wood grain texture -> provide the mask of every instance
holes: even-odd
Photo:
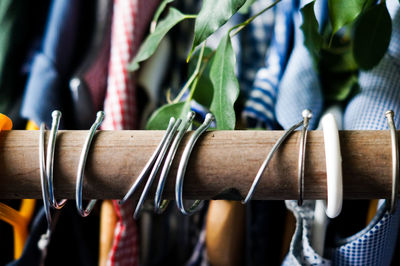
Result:
[[[220,194],[228,189],[237,190],[241,196],[245,196],[259,168],[273,144],[284,133],[281,131],[214,131],[205,133],[198,141],[190,159],[185,179],[184,194],[186,198],[197,199],[225,198],[233,194]],[[144,166],[162,137],[164,131],[98,131],[91,148],[86,168],[86,175],[84,181],[84,198],[113,199],[122,198]],[[391,192],[391,150],[390,135],[388,131],[341,131],[340,136],[343,165],[344,187],[344,197],[350,199],[365,199],[389,197]],[[0,133],[0,198],[6,199],[29,198],[41,198],[38,153],[39,131],[10,131]],[[296,131],[284,144],[276,154],[260,181],[253,199],[274,200],[297,199],[297,166],[300,133]],[[57,198],[74,198],[76,173],[81,150],[88,131],[60,131],[58,135],[55,158],[55,193]],[[322,131],[310,131],[308,136],[305,169],[305,199],[322,199],[326,197],[326,180],[324,147]],[[176,171],[183,148],[181,144],[169,175],[165,192],[166,198],[173,198]],[[189,139],[186,135],[183,144]],[[152,187],[156,187],[157,179]]]

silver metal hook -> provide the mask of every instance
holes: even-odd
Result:
[[[254,180],[246,197],[241,203],[246,204],[252,197],[255,191],[255,189],[260,180],[260,179],[273,156],[280,146],[292,132],[303,124],[302,120],[287,130],[278,140],[274,145],[267,156],[260,168]]]
[[[394,214],[396,210],[397,204],[398,183],[399,175],[399,158],[398,133],[397,133],[394,121],[394,113],[391,109],[385,113],[385,114],[391,135],[392,153],[392,168],[393,166],[392,175],[392,193],[390,203],[386,206],[390,206],[390,214]]]
[[[207,130],[211,123],[214,119],[214,116],[210,113],[208,113],[205,118],[203,124],[197,129],[195,131],[190,138],[184,150],[179,164],[176,181],[175,192],[177,206],[184,215],[190,215],[198,211],[201,207],[202,200],[195,200],[195,201],[190,208],[186,210],[183,203],[183,188],[184,178],[187,166],[189,161],[190,155],[198,138]]]
[[[49,196],[50,202],[52,207],[56,209],[61,209],[65,204],[67,200],[65,198],[59,202],[56,201],[54,194],[53,176],[54,160],[55,147],[56,143],[57,134],[60,122],[61,116],[61,112],[57,110],[52,112],[52,123],[51,128],[50,135],[47,147],[46,170],[47,179],[49,192]]]
[[[82,198],[83,182],[84,174],[87,158],[89,152],[90,146],[97,129],[101,124],[104,118],[104,111],[99,111],[96,116],[96,120],[90,129],[82,150],[80,158],[77,172],[76,187],[76,206],[79,213],[83,218],[89,215],[95,205],[97,199],[92,199],[88,204],[86,208],[87,209],[83,209],[82,204]]]
[[[41,123],[40,127],[39,144],[39,156],[40,172],[41,186],[43,202],[44,210],[47,222],[47,228],[46,233],[42,234],[40,239],[38,242],[38,248],[44,253],[49,243],[53,226],[53,219],[51,215],[51,206],[49,198],[49,187],[45,167],[44,141],[45,124]]]
[[[139,175],[136,179],[134,183],[126,194],[123,198],[123,199],[119,201],[119,205],[123,205],[134,193],[138,188],[140,184],[144,181],[145,177],[152,168],[166,141],[169,135],[173,128],[175,122],[175,118],[171,117],[166,131],[165,134],[154,152],[148,161]]]
[[[307,134],[309,124],[309,120],[312,118],[312,114],[310,110],[306,109],[302,111],[303,121],[303,126],[301,134],[300,145],[299,149],[298,170],[298,206],[302,206],[303,202],[304,194],[304,175],[305,157]]]
[[[139,215],[140,215],[140,211],[143,205],[147,195],[153,183],[158,171],[167,151],[170,146],[173,139],[182,121],[183,120],[179,119],[175,121],[174,122],[173,127],[171,131],[169,132],[164,145],[163,146],[160,152],[149,176],[145,186],[138,202],[133,216],[135,218],[133,219],[138,219]]]
[[[45,165],[44,144],[44,137],[45,125],[43,122],[40,126],[39,145],[39,157],[40,171],[41,185],[43,202],[45,214],[48,226],[48,230],[50,230],[52,223],[52,219],[50,211],[49,191],[48,186],[47,178],[45,169]]]
[[[184,135],[190,126],[196,114],[192,111],[187,114],[186,120],[181,129],[176,136],[171,146],[167,156],[162,170],[160,176],[155,196],[154,204],[155,212],[159,214],[163,212],[166,208],[168,206],[169,200],[162,200],[162,195],[167,177],[172,164],[174,158],[180,143]]]

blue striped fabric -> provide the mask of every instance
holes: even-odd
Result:
[[[252,87],[258,69],[264,65],[264,58],[273,37],[273,31],[275,20],[275,10],[271,9],[258,17],[243,31],[239,35],[240,48],[238,51],[238,78],[243,96],[247,96]],[[249,14],[245,15],[239,15],[241,22],[252,16],[258,13],[274,1],[269,0],[258,0],[249,8]]]
[[[284,0],[276,6],[275,24],[274,29],[272,42],[265,59],[265,66],[260,68],[255,75],[253,86],[251,90],[242,115],[250,127],[259,127],[276,128],[275,116],[274,113],[277,90],[281,78],[286,65],[288,56],[290,52],[292,40],[293,26],[292,15],[293,11],[292,0]]]

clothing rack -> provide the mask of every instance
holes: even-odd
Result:
[[[184,197],[190,199],[210,199],[223,198],[240,200],[246,195],[258,170],[272,146],[284,131],[208,131],[200,138],[191,156],[186,174],[184,188]],[[91,146],[86,167],[83,193],[85,198],[110,199],[122,198],[137,177],[163,136],[164,131],[98,131]],[[392,183],[392,157],[390,131],[340,131],[341,152],[343,161],[343,182],[345,199],[359,199],[390,198]],[[0,138],[0,198],[7,199],[30,198],[41,198],[38,149],[39,131],[14,131],[1,131]],[[299,151],[300,132],[295,132],[278,150],[258,184],[253,199],[272,200],[298,199],[297,170]],[[75,199],[75,179],[81,150],[88,132],[84,131],[58,131],[54,170],[54,178],[56,198]],[[323,131],[309,131],[305,160],[304,199],[326,199],[326,177]],[[186,136],[181,144],[167,180],[164,196],[170,199],[174,198],[174,188],[177,166],[188,136]],[[133,197],[138,198],[141,189]],[[153,193],[157,182],[153,186]]]

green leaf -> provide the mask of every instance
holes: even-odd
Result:
[[[314,1],[301,8],[301,12],[303,19],[303,24],[301,25],[301,29],[304,34],[304,43],[314,60],[314,62],[318,62],[323,41],[323,37],[321,35],[318,30],[319,26],[314,13]]]
[[[197,86],[193,95],[193,99],[197,101],[200,104],[208,108],[210,107],[212,101],[213,95],[213,85],[210,79],[210,71],[213,59],[214,58],[212,49],[208,47],[205,47],[203,58],[203,64],[208,61],[206,66],[203,72],[200,76],[198,81]],[[196,51],[192,56],[193,60],[190,61],[189,66],[189,73],[191,73],[195,70],[199,54],[199,51]]]
[[[361,12],[369,0],[328,0],[328,7],[329,15],[332,26],[332,33],[335,34],[339,29],[348,24],[354,21]]]
[[[355,25],[354,34],[353,55],[358,65],[363,69],[370,69],[377,65],[384,55],[389,45],[391,37],[392,25],[391,18],[384,2],[370,8],[361,14]]]
[[[147,123],[146,128],[148,130],[163,130],[167,128],[168,126],[169,121],[171,117],[175,117],[176,119],[180,118],[184,120],[185,119],[186,119],[187,114],[190,110],[190,101],[184,101],[186,102],[181,102],[170,104],[163,105],[163,106],[158,109],[152,114]]]
[[[357,71],[352,73],[332,73],[327,77],[323,80],[324,94],[325,100],[328,102],[342,102],[346,100],[356,92],[359,87],[358,84],[358,80]]]
[[[174,1],[175,0],[163,0],[159,5],[159,6],[156,11],[152,21],[157,22],[160,16],[165,9],[168,4]]]
[[[188,61],[191,55],[195,48],[223,25],[242,7],[246,0],[203,0],[203,4],[201,9],[196,19],[195,23],[195,27],[194,38],[192,48],[188,57]]]
[[[174,8],[170,8],[167,16],[161,21],[157,25],[154,32],[149,35],[148,36],[141,46],[137,54],[128,67],[128,70],[133,71],[137,70],[139,67],[139,63],[148,59],[152,55],[153,55],[160,43],[163,38],[168,32],[172,28],[177,24],[183,20],[190,17],[190,16],[182,14],[181,12]]]
[[[348,72],[357,71],[359,67],[358,66],[354,59],[351,45],[347,45],[349,46],[335,48],[331,47],[326,49],[321,49],[321,58],[319,64],[319,68],[322,69],[322,68],[326,69],[330,72]]]
[[[228,130],[234,130],[236,121],[235,116],[234,105],[239,93],[239,84],[234,71],[236,61],[235,54],[233,50],[229,33],[221,40],[221,41],[216,51],[214,59],[211,66],[210,78],[214,89],[214,93],[211,105],[209,110],[215,115],[217,129]]]
[[[238,10],[238,13],[242,14],[246,14],[248,13],[250,8],[253,3],[257,1],[258,0],[247,0],[243,6]]]

